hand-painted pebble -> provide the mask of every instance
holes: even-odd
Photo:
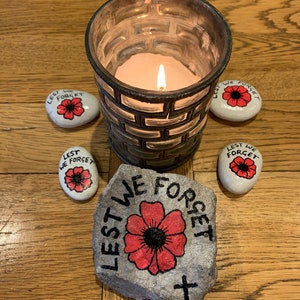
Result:
[[[59,178],[60,184],[65,193],[70,197],[75,200],[83,201],[87,200],[93,196],[96,192],[98,188],[98,184],[99,178],[98,171],[94,160],[91,154],[83,147],[76,146],[70,148],[64,152],[60,160],[59,167]]]
[[[219,156],[218,163],[218,173],[219,179],[223,186],[230,192],[234,194],[243,194],[248,192],[254,185],[258,179],[261,172],[263,160],[261,153],[252,145],[242,142],[235,142],[225,147],[221,152]]]
[[[262,101],[261,97],[258,92],[254,87],[247,83],[241,81],[235,80],[229,80],[218,83],[215,89],[212,102],[210,106],[210,110],[213,114],[222,119],[235,122],[239,122],[248,120],[255,116],[260,110],[262,105]]]
[[[100,104],[97,98],[93,95],[84,91],[60,89],[54,91],[47,96],[46,103],[46,110],[53,122],[59,126],[63,128],[72,128],[80,126],[88,123],[94,119],[99,114],[100,108]]]
[[[216,281],[217,271],[216,263],[217,245],[215,217],[216,209],[216,196],[211,189],[182,175],[167,173],[162,174],[148,169],[122,164],[101,194],[94,215],[93,242],[95,273],[98,279],[122,295],[131,299],[150,299],[154,300],[173,299],[201,300],[212,287]]]

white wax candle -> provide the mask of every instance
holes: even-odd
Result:
[[[186,67],[183,64],[172,57],[149,53],[141,53],[132,56],[122,65],[117,70],[115,76],[117,79],[131,86],[149,90],[157,91],[157,79],[159,67],[162,63],[164,65],[166,82],[166,91],[170,91],[180,89],[191,85],[201,79],[195,75]]]

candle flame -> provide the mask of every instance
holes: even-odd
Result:
[[[160,64],[158,72],[157,81],[157,89],[160,91],[165,91],[166,89],[166,79],[164,65],[162,64]]]

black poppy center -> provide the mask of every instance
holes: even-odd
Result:
[[[160,229],[155,227],[150,227],[152,228],[148,228],[144,233],[144,240],[148,247],[154,249],[159,249],[165,244],[166,240],[166,236],[164,231]]]
[[[77,174],[73,175],[72,179],[75,184],[80,184],[82,182],[82,178],[80,174]]]
[[[241,97],[241,96],[240,92],[236,91],[233,91],[231,94],[231,98],[236,99],[240,99]]]
[[[66,106],[66,110],[70,112],[72,112],[74,110],[75,106],[74,104],[69,104]]]
[[[245,164],[240,164],[239,167],[240,170],[243,171],[247,172],[248,170],[248,166]]]

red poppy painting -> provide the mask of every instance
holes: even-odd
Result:
[[[92,184],[91,175],[89,170],[86,170],[82,167],[75,167],[67,170],[65,174],[65,182],[67,186],[71,191],[75,191],[79,193],[80,193],[89,188]]]
[[[176,257],[180,257],[184,255],[184,250],[187,239],[184,233],[186,226],[185,222],[180,211],[176,209],[165,215],[165,211],[161,202],[154,202],[152,203],[143,201],[140,205],[140,215],[133,214],[128,217],[126,228],[127,232],[124,238],[125,244],[124,252],[129,254],[128,257],[129,261],[135,263],[136,267],[141,270],[148,270],[152,275],[156,275],[160,272],[162,273],[174,269],[176,266]]]
[[[256,167],[255,163],[252,159],[248,158],[244,159],[240,156],[237,156],[229,165],[232,172],[233,172],[238,176],[246,179],[250,179],[253,178],[256,173]]]
[[[57,113],[60,115],[64,115],[62,116],[66,119],[73,120],[74,118],[74,116],[80,116],[83,114],[84,110],[84,109],[82,106],[82,102],[81,98],[72,98],[72,100],[68,99],[63,100],[60,105],[57,106]]]
[[[236,107],[236,106],[240,107],[244,107],[248,105],[248,104],[251,100],[251,95],[248,90],[244,86],[240,85],[235,85],[231,86],[227,86],[224,91],[222,95],[222,98],[226,101],[229,106]]]

